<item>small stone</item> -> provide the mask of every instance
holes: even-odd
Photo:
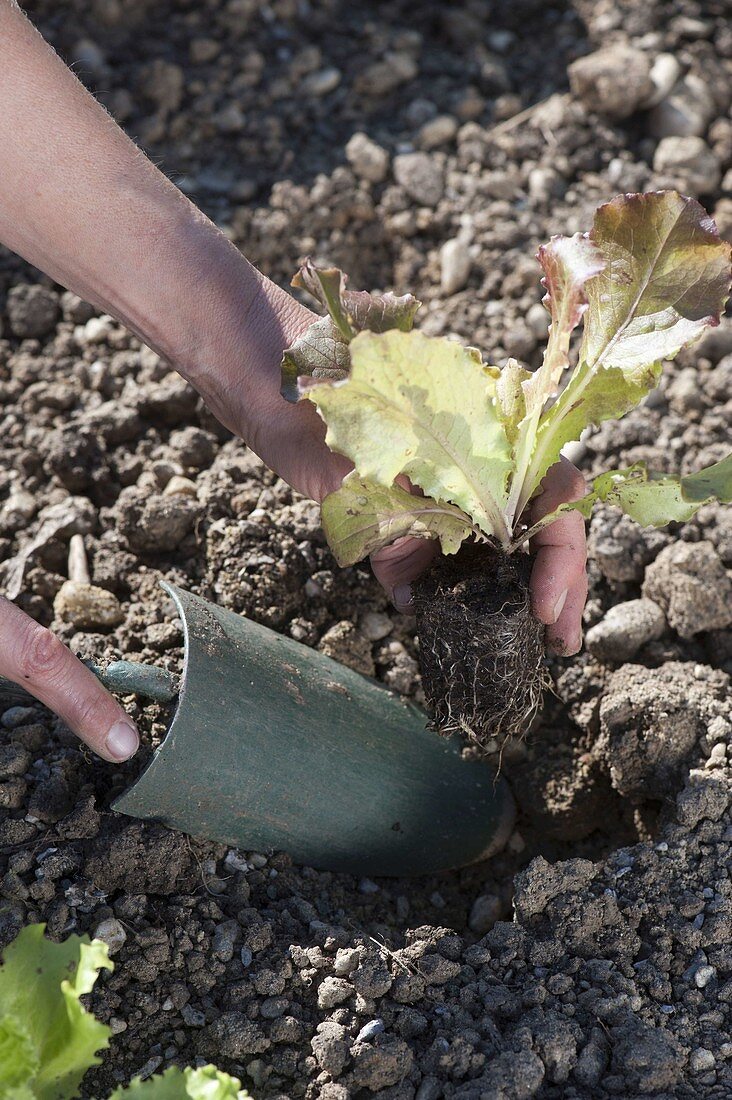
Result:
[[[700,1073],[708,1071],[714,1068],[716,1061],[713,1052],[706,1048],[698,1047],[691,1052],[690,1059],[690,1067],[693,1073]]]
[[[0,722],[5,729],[14,729],[31,721],[34,716],[34,711],[32,707],[16,706],[5,709],[3,713]]]
[[[462,289],[466,284],[470,274],[472,263],[467,240],[462,237],[458,237],[444,243],[440,251],[441,283],[441,291],[445,296],[449,296]]]
[[[703,136],[715,114],[715,104],[713,95],[705,82],[691,72],[677,83],[668,95],[655,106],[650,115],[650,130],[654,137],[663,138],[670,136]]]
[[[716,971],[714,967],[709,965],[702,965],[695,970],[694,979],[696,986],[700,989],[705,988],[708,983],[714,978],[716,977]]]
[[[43,286],[32,284],[21,284],[11,287],[7,294],[6,307],[10,328],[14,335],[20,338],[32,338],[41,339],[53,332],[59,313],[59,299],[54,292]]]
[[[721,166],[717,156],[701,137],[695,136],[682,137],[670,136],[662,139],[656,148],[653,164],[654,171],[668,180],[684,192],[696,197],[714,192],[718,186],[721,178]]]
[[[675,56],[670,53],[659,53],[653,61],[650,73],[650,79],[653,86],[653,91],[644,105],[647,108],[653,107],[666,97],[675,85],[681,74],[681,65]]]
[[[468,921],[469,928],[478,935],[484,935],[491,929],[497,920],[501,919],[503,908],[500,898],[493,894],[486,894],[478,896],[472,905]]]
[[[195,483],[190,479],[180,475],[174,474],[167,483],[163,491],[163,496],[182,496],[191,499],[197,499],[197,488]]]
[[[57,618],[72,624],[78,630],[110,631],[124,620],[124,613],[117,597],[112,593],[98,586],[87,583],[68,580],[61,586],[54,600],[54,612]]]
[[[415,79],[418,72],[418,65],[412,54],[402,51],[385,52],[383,59],[375,62],[355,77],[353,88],[356,95],[378,97],[386,96],[403,84]]]
[[[428,151],[451,142],[456,136],[459,126],[457,119],[449,115],[440,115],[424,123],[417,136],[417,143],[421,149]]]
[[[303,96],[320,98],[335,90],[341,82],[342,76],[341,71],[334,67],[329,67],[308,74],[302,81],[300,92]]]
[[[638,599],[615,605],[608,611],[604,618],[587,632],[586,643],[588,650],[598,659],[621,662],[632,658],[644,644],[650,641],[661,637],[666,629],[666,622],[663,610],[651,599]]]
[[[393,627],[393,623],[391,619],[387,614],[380,612],[368,611],[363,616],[360,622],[360,630],[364,637],[373,643],[382,640],[392,633]]]
[[[181,1015],[185,1024],[190,1027],[196,1028],[200,1028],[204,1026],[206,1021],[204,1013],[189,1004],[185,1004],[181,1010]]]
[[[333,967],[335,975],[339,977],[346,977],[352,973],[358,966],[360,959],[358,950],[354,948],[342,948],[337,951]]]
[[[84,345],[94,345],[102,343],[111,335],[114,327],[114,321],[110,316],[105,315],[91,317],[81,328],[76,330],[78,342]]]
[[[355,132],[349,140],[345,148],[346,156],[354,171],[358,177],[374,183],[379,183],[386,179],[389,169],[389,155],[387,151],[362,132]]]
[[[125,929],[121,922],[114,918],[109,918],[101,922],[94,930],[93,937],[102,941],[107,944],[110,956],[116,954],[124,945],[127,939],[127,934]]]
[[[651,65],[647,54],[633,47],[618,44],[614,44],[574,61],[568,68],[571,89],[589,109],[613,119],[623,119],[631,115],[646,103],[653,94],[654,88],[651,78]]]
[[[216,927],[212,941],[212,949],[215,955],[224,962],[227,962],[233,958],[234,952],[234,946],[239,933],[240,927],[238,921],[231,919],[220,924]]]
[[[342,1003],[346,1000],[354,993],[354,989],[350,982],[344,979],[333,976],[328,976],[323,981],[318,990],[318,1007],[324,1009],[332,1008]]]
[[[377,1018],[366,1023],[357,1034],[356,1038],[356,1042],[369,1042],[377,1035],[385,1030],[384,1020]]]
[[[421,152],[401,154],[394,158],[393,166],[395,179],[413,200],[424,206],[434,207],[441,200],[444,190],[444,172],[442,167],[433,155]]]

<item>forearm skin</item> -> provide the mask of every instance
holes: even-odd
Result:
[[[175,365],[202,393],[216,414],[230,426],[242,431],[240,410],[231,411],[231,390],[253,387],[253,415],[260,397],[268,409],[276,401],[278,366],[281,350],[311,321],[311,315],[249,264],[239,251],[140,151],[58,57],[11,0],[0,0],[0,241],[88,301],[115,316]]]

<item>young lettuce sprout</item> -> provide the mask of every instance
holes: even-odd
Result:
[[[476,349],[410,331],[418,303],[412,298],[350,292],[342,272],[306,264],[294,282],[314,293],[329,311],[284,355],[283,394],[312,400],[327,426],[327,445],[351,459],[355,469],[321,507],[325,534],[339,564],[348,565],[405,535],[439,540],[444,556],[415,594],[426,695],[439,730],[463,732],[484,744],[491,736],[518,732],[539,704],[544,678],[541,626],[530,617],[524,549],[530,537],[570,507],[588,516],[597,500],[615,504],[643,526],[688,520],[705,501],[732,502],[732,455],[689,477],[657,473],[640,464],[598,476],[585,499],[564,505],[532,526],[526,510],[566,444],[579,438],[585,427],[622,416],[642,401],[659,380],[663,364],[720,319],[730,288],[730,248],[698,202],[670,191],[620,196],[597,210],[591,232],[553,239],[538,252],[550,321],[543,363],[534,374],[511,360],[501,369],[485,364]],[[570,363],[570,338],[582,320],[583,333],[575,366]]]

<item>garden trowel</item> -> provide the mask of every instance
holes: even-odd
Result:
[[[427,729],[427,715],[385,688],[308,647],[165,582],[180,614],[185,636],[185,664],[179,688],[165,671],[120,661],[97,675],[114,690],[165,700],[177,697],[177,706],[167,735],[134,785],[113,803],[114,810],[247,850],[288,852],[296,862],[323,869],[379,876],[421,875],[468,864],[488,857],[504,844],[513,822],[513,802],[506,784],[486,762],[462,759],[459,743]]]

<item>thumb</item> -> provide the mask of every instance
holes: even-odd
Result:
[[[438,545],[435,540],[404,537],[372,554],[370,559],[373,571],[378,581],[384,588],[398,611],[407,614],[412,613],[412,598],[411,587],[412,581],[428,568],[438,553]]]

